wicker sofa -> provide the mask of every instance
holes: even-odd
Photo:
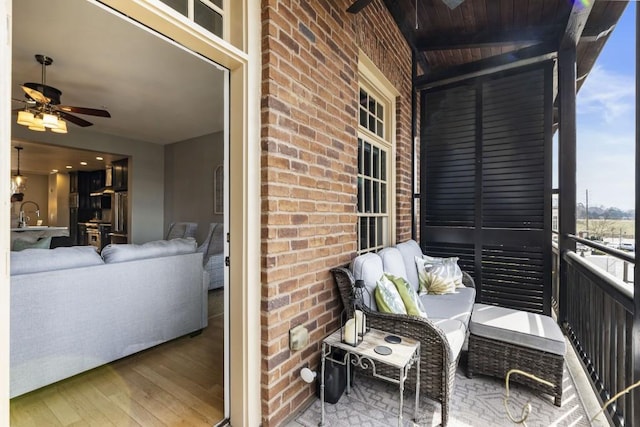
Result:
[[[422,394],[440,403],[442,410],[442,425],[447,426],[450,398],[457,364],[468,333],[468,327],[475,298],[475,285],[473,279],[463,271],[463,283],[466,288],[458,289],[455,294],[421,296],[428,318],[407,315],[391,314],[378,312],[373,298],[365,297],[364,305],[368,324],[373,328],[411,338],[421,340],[420,388]],[[405,278],[416,290],[418,286],[418,276],[414,256],[423,256],[419,246],[413,239],[393,247],[385,248],[376,254],[368,253],[356,257],[348,268],[336,268],[332,271],[344,305],[348,308],[355,280],[363,280],[368,292],[364,294],[373,296],[376,282],[384,272]],[[415,371],[411,371],[408,383],[415,383]]]

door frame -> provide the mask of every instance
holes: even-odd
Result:
[[[260,168],[259,144],[251,143],[259,140],[260,118],[260,51],[261,25],[259,0],[243,0],[234,2],[229,17],[232,30],[230,34],[231,43],[212,36],[197,25],[174,13],[165,5],[154,0],[101,0],[102,3],[170,38],[189,49],[229,69],[229,187],[229,194],[239,195],[229,199],[229,256],[231,261],[228,274],[229,314],[229,362],[229,413],[230,421],[236,426],[253,426],[261,424],[260,385],[260,286],[247,286],[260,282],[260,176],[254,172]],[[0,156],[0,227],[0,343],[5,350],[9,348],[10,279],[9,274],[9,206],[10,156]],[[0,0],[0,16],[4,18],[0,27],[0,75],[11,76],[11,34],[12,0]],[[0,82],[0,151],[9,154],[11,145],[11,78],[3,78]],[[0,394],[6,397],[0,406],[0,424],[9,423],[9,351],[0,351]]]

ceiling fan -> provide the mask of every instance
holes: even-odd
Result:
[[[358,13],[361,10],[374,0],[355,0],[347,10],[347,12],[354,14]],[[442,0],[450,9],[454,9],[460,5],[464,0]]]
[[[66,124],[63,119],[82,127],[92,126],[92,123],[71,113],[111,118],[110,114],[107,110],[64,105],[60,104],[61,91],[54,87],[46,85],[46,67],[53,63],[53,58],[40,54],[35,54],[36,61],[42,65],[42,83],[25,82],[21,87],[25,93],[25,100],[12,98],[13,101],[24,103],[25,107],[13,111],[19,111],[18,123],[27,126],[33,130],[44,130],[49,127],[53,132],[66,133]]]

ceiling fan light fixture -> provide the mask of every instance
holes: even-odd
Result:
[[[51,128],[51,131],[55,133],[66,134],[67,132],[67,127],[66,122],[61,119],[58,118],[57,123],[57,127],[53,128]]]
[[[24,126],[29,126],[33,124],[34,118],[35,118],[33,113],[29,111],[25,110],[18,112],[17,123]]]
[[[43,118],[39,116],[36,116],[33,122],[28,128],[29,129],[33,131],[37,131],[42,132],[46,130],[45,126],[44,125]]]
[[[46,129],[47,128],[53,129],[58,127],[58,118],[56,115],[47,113],[43,113],[42,117],[43,125]]]

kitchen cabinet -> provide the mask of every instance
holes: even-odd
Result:
[[[78,193],[78,172],[70,172],[69,175],[70,189],[70,193]]]
[[[128,184],[128,159],[122,159],[112,163],[113,177],[113,181],[112,186],[115,191],[126,191]]]
[[[88,245],[87,227],[86,224],[82,223],[78,223],[77,227],[78,231],[77,236],[77,244],[81,246],[85,246]]]

